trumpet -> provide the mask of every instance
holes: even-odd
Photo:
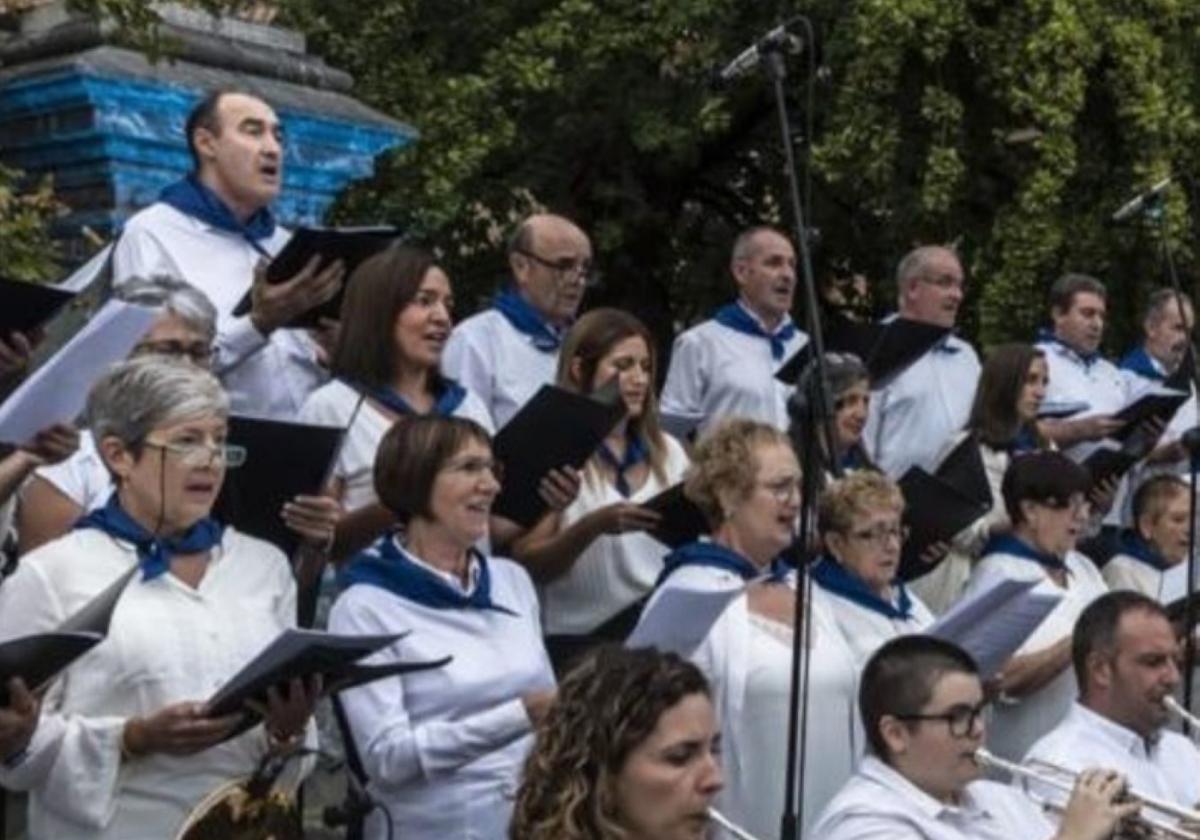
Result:
[[[1185,709],[1172,695],[1168,695],[1163,698],[1163,705],[1168,711],[1173,713],[1181,719],[1192,731],[1193,738],[1200,733],[1200,718]]]
[[[710,806],[707,810],[708,815],[712,821],[716,823],[734,836],[738,840],[759,840],[723,815],[715,808]]]
[[[1176,825],[1173,820],[1184,820],[1200,824],[1200,812],[1178,806],[1173,803],[1129,791],[1125,796],[1125,801],[1137,802],[1142,810],[1127,819],[1140,834],[1158,840],[1200,840],[1200,835]],[[1035,782],[1069,796],[1073,791],[1079,774],[1064,767],[1041,761],[1018,763],[999,758],[984,748],[978,748],[974,755],[976,763],[981,767],[999,770],[1015,778]],[[1061,811],[1059,806],[1037,800],[1041,804]],[[1145,811],[1157,812],[1157,817],[1148,816]]]

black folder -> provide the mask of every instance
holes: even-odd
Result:
[[[968,498],[986,506],[990,510],[994,500],[977,438],[974,434],[968,434],[953,450],[945,456],[935,470],[935,476],[949,484]]]
[[[241,732],[258,720],[258,715],[245,704],[252,700],[266,705],[268,688],[287,685],[293,679],[308,680],[315,676],[322,676],[324,693],[341,690],[382,677],[441,667],[451,660],[448,656],[435,661],[396,663],[374,666],[363,665],[358,661],[404,638],[405,633],[369,636],[333,634],[320,631],[289,628],[281,633],[215,693],[206,705],[207,716],[218,717],[241,711],[247,712]]]
[[[1125,440],[1144,422],[1156,418],[1169,422],[1176,412],[1187,400],[1188,396],[1186,392],[1163,391],[1155,388],[1122,408],[1114,416],[1125,424],[1111,436],[1119,440]]]
[[[299,544],[300,536],[286,527],[281,517],[282,506],[298,494],[318,495],[326,484],[344,433],[341,428],[301,424],[233,415],[229,421],[228,442],[247,448],[247,460],[242,466],[228,470],[214,509],[214,517],[252,536],[271,542],[290,556]]]
[[[550,470],[567,465],[580,469],[626,413],[615,381],[589,395],[583,395],[545,384],[496,435],[493,445],[495,456],[504,468],[503,487],[493,506],[493,513],[507,518],[527,528],[532,527],[547,509],[538,491],[540,481]]]
[[[45,324],[75,297],[75,293],[47,285],[0,278],[0,336],[13,332],[29,332]]]
[[[1122,448],[1101,446],[1093,451],[1080,463],[1089,473],[1093,486],[1098,485],[1114,477],[1119,478],[1124,476],[1139,460],[1138,456],[1129,452]]]
[[[7,683],[12,677],[20,677],[31,691],[38,692],[44,690],[59,673],[102,641],[107,635],[114,610],[126,586],[141,567],[135,564],[81,608],[61,623],[54,631],[15,638],[0,644],[0,707],[7,706],[9,701]]]
[[[303,227],[297,229],[286,245],[271,261],[267,269],[266,278],[268,283],[276,284],[285,282],[300,272],[314,256],[320,256],[319,271],[336,260],[341,260],[346,271],[342,289],[328,301],[302,314],[286,325],[290,328],[316,328],[322,318],[339,319],[345,286],[355,269],[372,256],[395,243],[402,234],[397,228],[389,227],[334,228]],[[249,314],[251,307],[251,297],[248,291],[234,308],[233,315],[238,316]]]
[[[646,501],[642,506],[658,513],[662,517],[658,525],[648,533],[663,544],[674,549],[695,541],[702,535],[709,532],[710,527],[700,508],[683,494],[683,483],[677,483]]]
[[[948,541],[967,527],[988,513],[991,507],[989,490],[989,500],[986,504],[940,478],[914,465],[903,476],[898,483],[906,503],[903,520],[910,532],[902,550],[899,577],[904,580],[913,580],[933,570],[937,565],[920,562],[920,555],[928,547],[939,542]]]
[[[825,337],[825,349],[827,353],[851,353],[858,356],[868,369],[872,387],[877,388],[905,370],[952,332],[949,328],[903,318],[896,318],[886,322],[860,323],[838,317],[827,326]],[[776,371],[776,379],[793,385],[802,371],[812,360],[814,353],[813,345],[810,341]]]

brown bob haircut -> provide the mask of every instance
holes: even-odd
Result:
[[[386,387],[392,380],[395,369],[396,344],[394,334],[396,318],[414,300],[427,273],[435,265],[432,255],[425,251],[396,243],[362,263],[347,280],[340,315],[340,330],[331,361],[331,370],[336,376],[374,388]]]
[[[383,437],[377,451],[373,469],[374,487],[381,504],[397,517],[404,525],[416,517],[429,518],[431,514],[430,502],[435,479],[447,462],[473,440],[491,447],[491,440],[486,430],[477,423],[467,418],[413,415],[401,417]]]

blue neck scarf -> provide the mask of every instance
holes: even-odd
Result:
[[[912,601],[903,582],[894,579],[892,585],[897,594],[897,603],[893,604],[882,598],[872,591],[862,579],[846,570],[843,566],[831,557],[825,555],[812,570],[813,581],[824,589],[871,611],[891,619],[907,620],[912,617]]]
[[[1047,569],[1066,571],[1066,565],[1064,560],[1048,553],[1041,552],[1015,536],[1011,534],[1002,534],[991,537],[984,546],[981,556],[986,556],[993,553],[1000,553],[1018,557],[1035,562]]]
[[[515,611],[492,602],[490,594],[490,573],[486,558],[475,549],[470,549],[470,557],[479,564],[479,573],[475,588],[469,596],[455,589],[439,576],[415,562],[398,548],[392,535],[387,535],[376,542],[372,549],[358,553],[339,577],[339,584],[344,588],[360,583],[380,587],[408,601],[435,609],[469,609],[490,610],[515,616]]]
[[[220,230],[240,236],[264,256],[270,256],[260,244],[262,240],[269,239],[275,232],[276,222],[269,208],[260,208],[245,223],[241,222],[221,199],[211,190],[205,186],[192,174],[165,187],[159,195],[160,201],[183,213]]]
[[[948,355],[953,355],[959,353],[961,348],[951,343],[951,336],[948,335],[932,347],[933,352]]]
[[[1042,329],[1038,331],[1036,341],[1044,343],[1055,344],[1063,348],[1080,360],[1086,369],[1091,367],[1095,363],[1101,359],[1101,354],[1097,351],[1085,354],[1056,336],[1053,332],[1047,329]]]
[[[735,302],[724,306],[717,310],[713,317],[716,322],[726,327],[741,333],[765,339],[769,342],[773,359],[777,362],[783,358],[786,348],[786,343],[796,335],[797,330],[790,318],[786,318],[781,326],[773,333],[768,333],[756,319],[740,304]]]
[[[1125,355],[1119,362],[1119,369],[1127,370],[1147,379],[1158,382],[1165,381],[1167,377],[1143,346],[1138,346]]]
[[[117,539],[132,543],[135,547],[143,575],[143,582],[152,580],[169,571],[171,558],[178,554],[191,554],[209,551],[222,541],[224,526],[209,516],[191,525],[182,535],[174,537],[163,537],[153,535],[132,518],[120,505],[117,493],[113,492],[105,506],[92,510],[74,524],[74,529],[98,529]]]
[[[872,466],[861,444],[855,443],[840,457],[840,465],[843,471],[855,471],[868,469]]]
[[[618,459],[606,443],[602,442],[599,446],[596,453],[600,460],[612,468],[615,473],[615,486],[617,490],[623,497],[628,498],[631,494],[631,489],[626,475],[628,471],[640,464],[647,462],[649,457],[648,449],[642,438],[636,434],[628,433],[626,437],[626,447],[622,458]]]
[[[1133,529],[1126,529],[1119,535],[1119,552],[1135,559],[1159,571],[1166,571],[1172,565],[1152,545]]]
[[[708,567],[730,572],[748,582],[765,574],[749,560],[733,550],[714,542],[705,540],[693,542],[680,547],[668,554],[664,560],[664,567],[654,587],[659,588],[676,570],[689,566]],[[780,581],[791,571],[791,567],[780,557],[773,560],[767,578],[774,582]]]
[[[451,417],[463,401],[467,394],[466,389],[451,379],[439,376],[435,378],[434,386],[435,402],[429,414],[440,417]],[[362,392],[394,413],[403,416],[414,416],[419,414],[402,396],[390,387],[373,388],[342,379],[350,387]]]
[[[562,344],[562,331],[550,324],[526,299],[513,289],[507,289],[496,296],[493,302],[493,308],[500,312],[516,330],[529,337],[535,348],[546,353],[556,352]]]
[[[1013,455],[1035,452],[1039,451],[1041,448],[1034,432],[1028,424],[1022,424],[1016,435],[1006,448],[1009,453]]]

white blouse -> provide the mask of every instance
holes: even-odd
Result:
[[[644,531],[599,536],[580,554],[566,573],[541,589],[543,625],[547,635],[585,635],[649,593],[663,567],[663,560],[669,549]],[[602,480],[595,470],[586,470],[578,497],[563,512],[562,525],[564,529],[597,509],[620,502],[643,503],[682,479],[689,463],[684,447],[670,435],[665,435],[664,481],[660,481],[651,470],[646,482],[627,499],[621,496],[612,483]]]
[[[887,641],[900,636],[921,633],[934,622],[934,615],[912,591],[908,592],[911,602],[910,616],[906,619],[888,617],[814,584],[813,589],[813,600],[823,606],[833,618],[836,626],[855,659],[856,670],[861,671],[872,654]]]
[[[0,769],[0,783],[13,789],[30,791],[29,828],[31,840],[158,840],[173,837],[192,808],[218,785],[251,772],[268,748],[261,727],[190,757],[154,754],[123,762],[119,751],[125,722],[182,701],[203,702],[281,632],[295,623],[296,593],[291,571],[279,549],[227,527],[198,587],[190,587],[169,573],[145,582],[136,574],[115,609],[107,639],[67,669],[44,700],[42,717],[28,753],[22,762]],[[0,587],[0,638],[7,639],[52,630],[137,562],[133,547],[92,529],[73,531],[24,556],[17,572]]]
[[[791,668],[791,628],[750,612],[745,595],[740,595],[729,605],[691,658],[710,681],[722,734],[725,787],[718,797],[718,809],[759,838],[776,836],[783,805]],[[810,681],[804,785],[804,823],[802,835],[851,774],[862,744],[855,697],[857,676],[853,654],[842,638],[831,615],[817,599],[812,599]],[[669,577],[659,592],[675,588],[714,591],[745,586],[740,576],[723,570],[699,566],[680,568]],[[646,608],[653,611],[657,593]]]
[[[344,382],[334,379],[314,391],[306,400],[300,412],[300,422],[344,428],[354,420],[344,439],[332,474],[344,484],[342,503],[347,510],[355,510],[377,501],[374,485],[373,470],[376,452],[383,437],[396,421],[396,416],[374,404],[370,399],[362,399],[359,392]],[[469,391],[452,415],[474,420],[491,434],[493,429],[490,416],[478,397]]]
[[[1067,586],[1060,589],[1050,578],[1045,568],[1033,560],[1008,554],[994,553],[984,556],[977,565],[967,586],[966,596],[984,590],[1004,579],[1038,581],[1032,592],[1059,595],[1061,600],[1016,653],[1020,656],[1041,651],[1070,636],[1080,615],[1089,604],[1108,590],[1104,580],[1090,559],[1075,550],[1066,555]],[[1058,675],[1037,691],[1021,698],[997,703],[989,728],[989,745],[996,754],[1011,760],[1019,761],[1036,740],[1051,730],[1069,710],[1078,690],[1072,667],[1068,664]]]
[[[527,693],[554,688],[554,678],[541,639],[536,594],[527,572],[508,559],[489,559],[491,601],[517,614],[481,609],[439,609],[420,605],[374,585],[353,584],[335,602],[328,622],[332,632],[370,634],[409,632],[407,636],[366,662],[425,661],[453,656],[445,667],[378,681],[342,693],[346,714],[373,793],[390,811],[397,835],[410,840],[446,840],[450,838],[503,839],[507,832],[521,767],[532,742],[532,727],[521,698]],[[385,817],[377,812],[367,822],[366,838],[389,838]],[[460,581],[427,567],[464,592]]]

